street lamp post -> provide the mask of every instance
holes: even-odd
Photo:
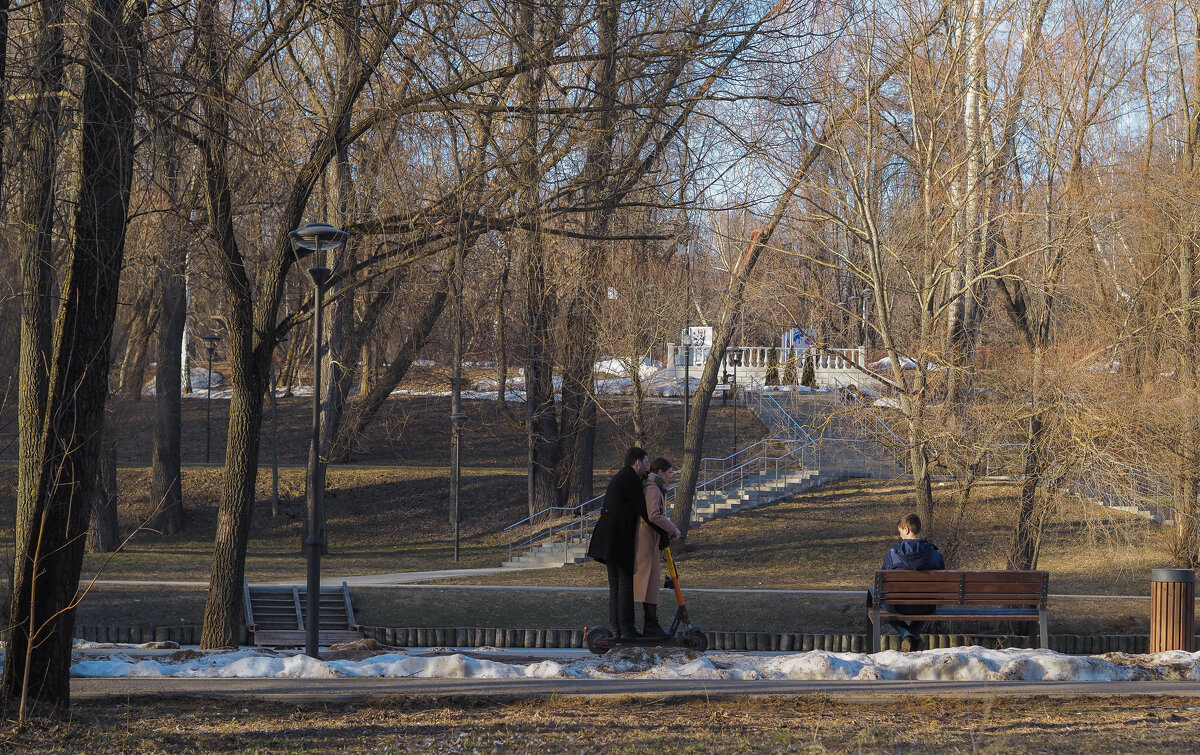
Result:
[[[459,532],[461,517],[459,501],[460,483],[460,440],[462,425],[469,417],[465,413],[457,412],[450,416],[452,423],[451,463],[451,476],[450,480],[451,492],[451,508],[453,519],[453,535],[454,541],[453,560],[458,563],[460,539]]]
[[[737,414],[738,398],[737,369],[740,365],[742,360],[742,353],[741,349],[730,350],[729,361],[733,368],[733,378],[731,387],[731,391],[733,395],[733,448],[736,453],[738,449],[737,430]]]
[[[211,429],[211,400],[212,378],[212,358],[217,345],[221,337],[213,332],[204,336],[203,339],[206,343],[207,359],[207,384],[206,407],[206,423],[205,464],[210,463]]]
[[[686,447],[689,420],[690,402],[690,366],[692,359],[692,344],[690,324],[685,324],[682,338],[685,357],[684,372],[684,400],[683,404],[684,412],[684,443]]]
[[[349,234],[326,223],[312,222],[288,233],[299,264],[304,252],[312,252],[315,264],[307,269],[314,286],[313,330],[313,393],[312,444],[313,462],[310,469],[305,547],[307,558],[307,574],[305,607],[306,655],[315,658],[319,656],[320,558],[325,542],[325,535],[322,527],[324,474],[323,462],[320,457],[321,353],[323,342],[322,330],[324,289],[332,274],[330,269],[320,265],[322,251],[333,250],[343,246]]]

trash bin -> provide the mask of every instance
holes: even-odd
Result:
[[[1152,569],[1150,638],[1149,649],[1151,653],[1173,650],[1194,651],[1195,572],[1190,569]]]

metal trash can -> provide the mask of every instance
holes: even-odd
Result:
[[[1194,652],[1194,641],[1195,571],[1190,569],[1152,569],[1151,614],[1149,651],[1153,653],[1171,650]]]

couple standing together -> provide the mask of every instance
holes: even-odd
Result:
[[[651,461],[646,451],[639,447],[632,447],[625,453],[624,466],[611,480],[604,497],[602,511],[593,532],[587,555],[608,567],[610,623],[620,639],[667,637],[656,617],[660,582],[660,538],[664,536],[672,541],[680,537],[680,530],[665,516],[665,496],[676,469],[662,456]],[[634,601],[641,602],[644,612],[643,630],[640,634],[635,627]]]

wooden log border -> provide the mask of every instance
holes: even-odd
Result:
[[[573,649],[585,647],[583,629],[464,627],[364,627],[364,634],[386,645],[402,647],[479,647]],[[783,633],[708,631],[707,636],[711,650],[807,652],[814,650],[845,653],[861,653],[870,648],[870,634]],[[183,646],[199,644],[201,633],[200,625],[145,627],[82,625],[76,627],[78,639],[101,643],[141,643],[171,641]],[[1141,654],[1150,652],[1150,634],[1118,634],[1084,635],[1050,634],[1050,649],[1064,654],[1093,655],[1114,652]],[[1037,648],[1037,637],[1017,635],[926,634],[924,649],[976,646],[989,648]],[[882,638],[882,650],[898,650],[900,637],[886,634]],[[252,643],[250,633],[243,627],[241,641],[244,646]],[[1195,645],[1200,647],[1200,634]]]

